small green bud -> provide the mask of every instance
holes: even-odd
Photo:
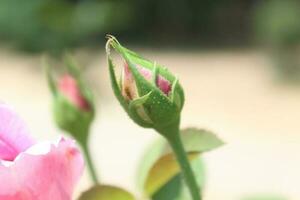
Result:
[[[184,95],[183,90],[179,83],[177,78],[164,67],[143,58],[134,52],[129,50],[124,47],[112,36],[108,36],[108,40],[106,48],[111,79],[114,92],[121,104],[130,117],[139,125],[146,128],[153,128],[165,136],[170,133],[170,129],[176,130],[179,126],[181,110],[182,110],[184,102]],[[125,61],[122,70],[121,78],[117,80],[115,71],[110,52],[111,47],[117,51]]]
[[[86,86],[81,79],[79,70],[69,59],[67,62],[68,70],[63,76],[59,77],[57,81],[54,80],[49,68],[47,68],[47,72],[48,82],[53,95],[53,112],[55,121],[59,128],[67,132],[71,135],[77,140],[81,143],[86,143],[90,126],[94,118],[95,109],[93,103],[93,98],[90,90]]]

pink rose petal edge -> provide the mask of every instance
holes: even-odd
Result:
[[[55,143],[45,142],[36,144],[18,155],[14,161],[0,161],[0,180],[5,181],[5,184],[0,184],[0,199],[5,200],[70,200],[72,197],[73,190],[81,175],[84,167],[84,160],[80,152],[75,146],[75,141],[61,138]]]

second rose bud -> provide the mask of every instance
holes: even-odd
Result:
[[[56,123],[60,128],[73,136],[77,140],[81,143],[86,143],[88,136],[90,126],[94,118],[95,109],[91,92],[88,87],[86,87],[81,78],[79,69],[78,69],[69,57],[66,62],[65,72],[61,75],[58,76],[55,80],[49,68],[47,71],[48,75],[48,79],[49,85],[52,91],[53,97],[53,108],[54,118]]]

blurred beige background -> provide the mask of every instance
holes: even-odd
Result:
[[[170,51],[158,52],[145,49],[141,51],[142,55],[169,67],[179,78],[184,87],[187,101],[183,113],[182,127],[195,126],[209,129],[213,131],[227,143],[224,147],[203,156],[207,166],[208,179],[204,200],[230,200],[239,199],[245,195],[255,193],[277,193],[285,196],[292,200],[300,200],[300,122],[300,88],[281,85],[273,79],[269,61],[259,50],[238,50],[210,52],[206,51],[188,51],[182,52]],[[148,144],[159,136],[151,130],[142,129],[130,121],[112,94],[109,80],[104,52],[96,52],[96,56],[88,63],[89,67],[85,74],[96,95],[98,111],[91,136],[91,148],[101,179],[104,183],[117,185],[127,188],[138,195],[135,185],[135,170],[140,158]],[[54,127],[51,115],[51,98],[41,66],[40,57],[15,54],[7,50],[0,49],[0,97],[1,101],[11,104],[27,122],[34,136],[41,140],[56,138],[61,132]],[[85,171],[75,195],[89,187],[89,175]]]

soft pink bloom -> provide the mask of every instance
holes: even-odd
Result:
[[[125,62],[123,70],[123,75],[122,90],[122,94],[126,99],[130,100],[134,99],[138,97],[137,92],[137,90],[134,79],[130,70],[127,63]],[[172,88],[171,83],[166,79],[160,75],[158,75],[156,79],[156,86],[166,95],[168,95]],[[149,69],[138,66],[137,65],[137,69],[146,80],[151,81],[152,79],[153,74],[152,73]]]
[[[28,131],[22,120],[6,105],[0,104],[0,200],[70,200],[72,196],[74,186],[80,178],[84,165],[83,157],[75,145],[73,141],[61,138],[59,141],[52,143],[49,142],[37,143],[29,137]]]
[[[82,94],[79,87],[77,82],[75,78],[68,74],[65,74],[59,81],[59,82],[58,86],[61,93],[72,103],[79,108],[83,110],[88,111],[91,109],[89,102],[86,99]]]

